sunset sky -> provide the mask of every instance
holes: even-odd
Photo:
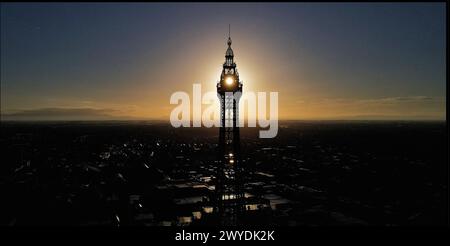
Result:
[[[201,83],[204,91],[214,89],[222,68],[230,23],[236,63],[246,91],[279,91],[279,119],[377,119],[426,120],[445,119],[446,103],[446,44],[445,3],[348,3],[222,4],[182,4],[178,3],[162,4],[139,3],[123,4],[62,3],[58,4],[1,3],[1,119],[154,119],[169,120],[169,115],[174,106],[168,102],[174,91],[185,91],[192,94],[192,83]]]

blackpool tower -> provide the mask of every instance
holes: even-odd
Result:
[[[231,47],[232,41],[229,33],[227,43],[228,47],[225,54],[225,60],[220,78],[217,84],[217,92],[220,102],[220,121],[219,140],[218,163],[215,194],[216,194],[216,200],[215,211],[222,225],[239,225],[239,216],[244,210],[244,196],[242,178],[242,164],[240,148],[239,119],[239,100],[241,96],[243,84],[239,79],[239,75],[234,60],[234,53]]]

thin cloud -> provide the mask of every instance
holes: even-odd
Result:
[[[314,104],[355,104],[353,105],[360,104],[378,104],[395,103],[418,102],[433,102],[431,101],[439,102],[443,100],[443,99],[439,97],[435,98],[436,97],[422,96],[407,96],[405,97],[390,97],[374,98],[364,99],[342,98],[322,98],[314,100],[297,100],[296,103],[301,104],[307,103]]]
[[[54,119],[108,119],[119,118],[113,115],[119,111],[112,109],[83,108],[39,108],[37,109],[31,109],[17,110],[16,112],[6,113],[1,113],[2,119],[9,120],[31,120]]]
[[[439,98],[435,98],[427,96],[409,96],[405,97],[389,97],[374,99],[359,100],[359,102],[366,103],[396,103],[411,102],[415,102],[434,101],[439,101]]]
[[[446,116],[445,97],[434,97],[419,95],[421,96],[410,96],[388,97],[360,99],[350,98],[320,98],[301,101],[297,101],[298,106],[297,111],[297,117],[329,119],[408,119],[421,120],[436,119],[443,120]]]

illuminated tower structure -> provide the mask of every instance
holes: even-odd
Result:
[[[232,41],[229,34],[227,43],[228,45],[225,56],[225,60],[220,78],[217,84],[217,92],[220,102],[220,119],[219,142],[219,152],[216,182],[216,200],[215,211],[222,225],[235,225],[239,224],[238,217],[244,210],[244,196],[242,178],[242,165],[240,149],[239,118],[239,102],[242,92],[242,83],[239,79],[239,75],[234,60],[234,54],[231,47]]]

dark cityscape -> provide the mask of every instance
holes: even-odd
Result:
[[[2,162],[1,181],[4,211],[10,211],[2,216],[2,225],[108,225],[112,226],[135,225],[155,226],[214,225],[212,197],[217,164],[216,157],[218,136],[217,129],[194,128],[176,129],[163,122],[113,122],[2,122],[1,133]],[[245,178],[246,211],[243,220],[244,224],[297,226],[304,225],[445,225],[448,217],[448,177],[446,127],[444,122],[319,122],[287,121],[280,124],[279,136],[275,139],[258,139],[256,129],[246,128],[241,131],[241,140]]]

